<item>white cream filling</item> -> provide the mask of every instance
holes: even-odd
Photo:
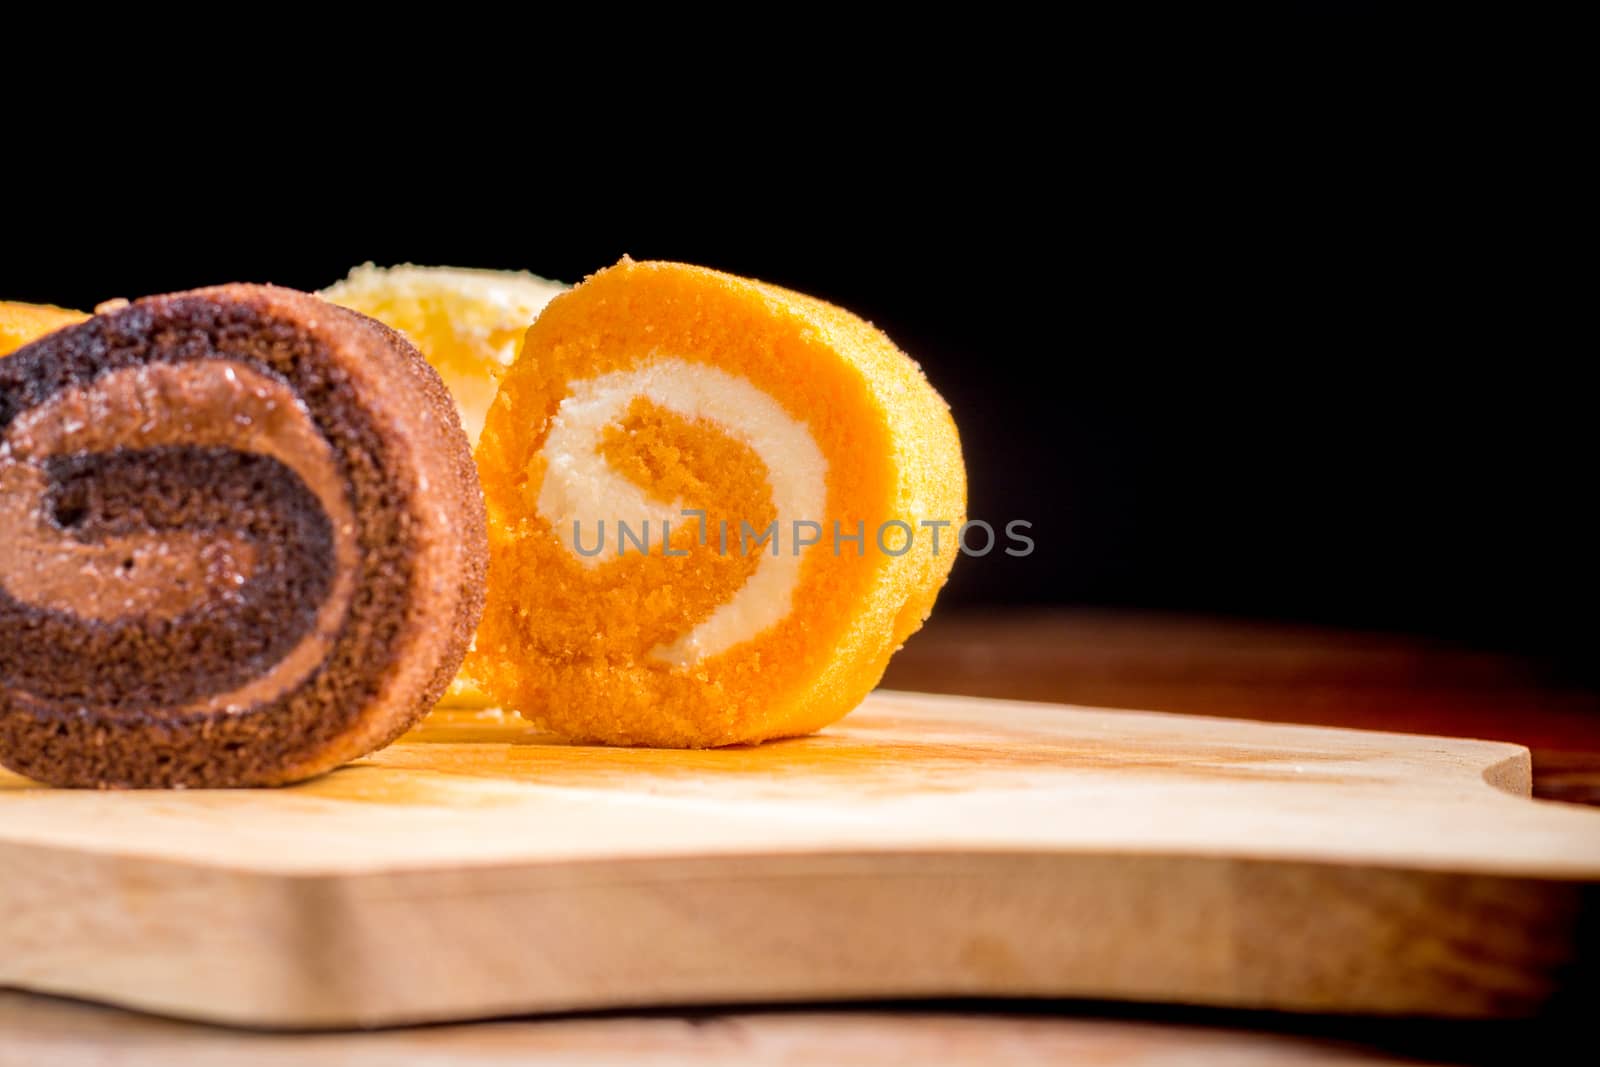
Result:
[[[708,365],[672,358],[657,358],[639,367],[570,383],[571,394],[560,403],[542,452],[547,466],[536,507],[563,545],[585,566],[599,566],[616,546],[614,528],[619,519],[637,531],[647,519],[653,537],[659,539],[668,525],[700,529],[699,519],[683,515],[683,501],[664,504],[647,496],[640,487],[611,468],[600,451],[605,432],[620,421],[635,398],[642,397],[684,418],[708,421],[755,452],[767,467],[780,540],[778,555],[772,555],[770,546],[751,543],[748,551],[760,554],[760,562],[738,591],[691,630],[651,651],[652,658],[683,668],[755,636],[788,616],[806,546],[796,550],[788,538],[796,520],[820,522],[826,502],[826,460],[804,421],[795,419],[770,396],[745,379]],[[591,546],[604,518],[609,549],[591,556],[578,551],[572,539],[577,532]],[[707,530],[707,550],[717,551],[718,534]],[[738,551],[738,530],[731,531],[729,551]]]

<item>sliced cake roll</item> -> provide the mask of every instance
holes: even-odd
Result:
[[[455,399],[469,441],[476,446],[485,415],[527,329],[550,299],[567,286],[522,272],[403,265],[385,268],[368,263],[352,270],[346,278],[320,292],[325,299],[382,321],[410,339],[438,372]]]
[[[917,367],[884,334],[844,310],[783,289],[691,266],[625,260],[553,300],[531,329],[489,412],[477,455],[490,515],[491,575],[488,607],[468,669],[496,699],[552,731],[583,742],[694,747],[750,742],[812,732],[850,711],[880,678],[891,654],[925,619],[950,569],[965,508],[965,478],[957,432],[946,406]]]
[[[0,764],[50,784],[105,787],[230,786],[284,783],[315,775],[390,742],[425,713],[456,672],[482,607],[485,538],[482,502],[465,437],[446,389],[410,343],[380,323],[293,290],[234,285],[142,300],[42,337],[0,362]]]

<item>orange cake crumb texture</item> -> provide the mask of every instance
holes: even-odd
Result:
[[[927,616],[955,556],[955,531],[965,514],[965,479],[957,433],[946,406],[913,363],[879,331],[839,308],[783,289],[693,266],[625,260],[554,300],[531,328],[490,412],[477,455],[490,515],[491,569],[488,604],[469,669],[495,698],[548,729],[579,741],[700,748],[809,733],[848,713],[880,679],[890,656]],[[536,509],[543,476],[542,446],[569,383],[666,357],[703,362],[748,380],[806,424],[827,462],[827,515],[803,516],[825,524],[824,541],[806,553],[787,618],[750,639],[684,668],[652,660],[648,651],[684,633],[732,596],[761,560],[737,551],[739,522],[761,530],[775,515],[765,467],[755,453],[711,423],[692,421],[638,398],[600,445],[609,465],[654,498],[708,511],[707,545],[694,519],[673,525],[672,548],[689,556],[614,554],[615,534],[607,522],[608,547],[598,566],[585,566],[560,543]],[[913,550],[891,557],[873,543],[879,523],[895,517],[919,528]],[[830,540],[835,519],[847,534],[866,524],[865,553],[848,542],[836,556]],[[920,519],[949,519],[936,556]],[[716,552],[721,519],[730,522],[730,553]],[[582,534],[591,545],[597,532],[591,523]]]
[[[7,302],[0,302],[0,356],[6,355],[42,336],[89,318],[85,313],[52,306]]]

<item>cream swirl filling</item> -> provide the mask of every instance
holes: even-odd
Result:
[[[805,422],[795,418],[772,397],[744,378],[703,363],[661,356],[635,368],[568,383],[571,393],[560,403],[542,449],[545,470],[536,509],[571,555],[589,568],[603,564],[601,557],[577,551],[574,539],[586,528],[591,539],[598,522],[650,523],[659,530],[696,521],[685,517],[683,501],[661,502],[612,468],[600,451],[605,432],[620,421],[632,402],[641,397],[684,418],[708,421],[755,452],[767,468],[778,531],[793,530],[797,521],[820,521],[825,506],[827,462]],[[766,552],[740,589],[687,632],[650,650],[652,658],[681,669],[720,653],[778,623],[789,614],[805,554],[812,548],[785,546],[775,555]]]

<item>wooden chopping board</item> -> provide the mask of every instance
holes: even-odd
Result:
[[[308,784],[278,790],[111,793],[52,791],[0,773],[0,983],[210,1021],[281,1027],[335,1027],[614,1007],[956,995],[1114,998],[1322,1011],[1508,1016],[1539,1012],[1593,984],[1600,952],[1600,812],[1528,799],[1529,754],[1510,744],[880,691],[850,718],[813,738],[697,753],[564,746],[497,712],[441,712],[391,749]]]

